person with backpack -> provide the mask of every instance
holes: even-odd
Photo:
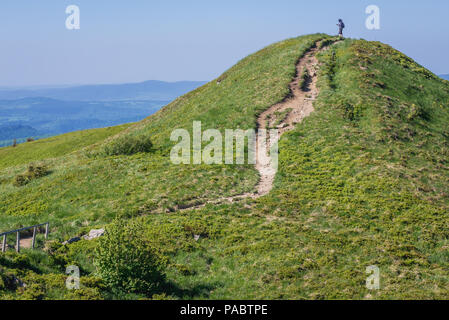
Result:
[[[337,25],[339,28],[339,37],[342,38],[343,36],[343,30],[345,27],[345,25],[342,19],[339,19],[339,21]]]

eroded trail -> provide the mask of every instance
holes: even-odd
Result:
[[[315,100],[318,94],[318,90],[316,85],[317,81],[318,62],[316,55],[319,49],[315,46],[308,51],[300,60],[296,67],[296,76],[290,84],[290,88],[291,96],[284,101],[269,108],[260,115],[257,121],[259,129],[269,129],[273,128],[279,130],[279,138],[286,132],[291,130],[314,110],[313,105],[313,100]],[[267,194],[271,191],[276,173],[269,159],[269,155],[263,153],[259,156],[266,158],[257,160],[256,168],[259,172],[260,178],[256,194],[259,197]],[[269,146],[277,142],[279,141],[270,141]]]
[[[316,55],[321,49],[319,41],[315,46],[308,50],[300,60],[296,66],[296,76],[289,85],[290,91],[290,95],[282,102],[272,106],[262,113],[260,115],[257,120],[258,129],[278,129],[279,134],[277,139],[272,141],[267,142],[267,150],[269,150],[273,144],[278,142],[282,134],[291,130],[306,117],[314,111],[313,102],[317,97],[319,92],[317,88],[317,75],[319,64]],[[270,155],[266,152],[257,152],[256,168],[259,172],[260,178],[254,193],[249,193],[215,199],[199,205],[195,205],[180,207],[175,209],[180,211],[198,209],[210,204],[230,203],[249,198],[256,199],[268,194],[272,189],[275,176],[277,171],[272,164]],[[259,147],[259,140],[257,144]]]

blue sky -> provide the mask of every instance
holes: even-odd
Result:
[[[188,80],[212,80],[243,57],[274,42],[304,34],[322,32],[333,34],[337,32],[337,18],[343,18],[347,26],[345,36],[385,42],[404,52],[437,74],[449,73],[449,26],[448,20],[449,0],[412,1],[408,0],[340,0],[314,0],[310,1],[294,0],[165,0],[161,1],[149,0],[41,0],[37,1],[21,0],[2,0],[0,4],[0,38],[2,43],[0,53],[0,86],[19,86],[135,82],[153,79],[169,81]],[[381,29],[377,31],[367,30],[365,26],[365,8],[370,4],[378,5],[381,11]],[[67,30],[65,26],[65,7],[73,4],[79,6],[81,13],[81,30]]]

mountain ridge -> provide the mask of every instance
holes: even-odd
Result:
[[[18,143],[24,142],[28,138],[37,139],[81,130],[106,127],[139,121],[158,110],[171,101],[121,100],[123,101],[63,101],[52,98],[40,98],[23,98],[15,100],[0,100],[0,146],[11,145],[15,139]]]
[[[64,101],[109,101],[132,100],[171,100],[206,83],[203,81],[189,81],[167,82],[155,80],[151,80],[137,83],[110,84],[87,85],[66,87],[60,88],[49,88],[30,90],[26,90],[20,89],[16,90],[12,89],[6,89],[0,90],[0,100],[16,100],[24,98],[51,98]]]
[[[138,121],[155,112],[161,107],[183,94],[204,84],[203,82],[185,81],[171,83],[160,81],[146,81],[141,83],[110,85],[89,85],[76,87],[50,88],[42,88],[34,90],[0,90],[0,146],[12,145],[14,141],[23,143],[28,138],[36,139],[79,130],[105,127]],[[16,135],[11,129],[13,125],[17,128]],[[24,126],[29,127],[26,131]]]

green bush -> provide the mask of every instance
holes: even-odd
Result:
[[[45,287],[43,284],[37,283],[33,283],[26,287],[22,287],[18,289],[18,294],[20,295],[20,299],[27,300],[42,300],[45,296]]]
[[[26,178],[24,174],[20,174],[16,176],[15,176],[13,181],[13,185],[18,187],[26,185],[29,181]]]
[[[49,172],[47,167],[46,166],[42,164],[38,165],[30,164],[28,168],[27,175],[29,178],[34,179],[35,179],[46,176]]]
[[[11,290],[16,290],[17,284],[14,278],[14,275],[10,272],[4,272],[6,271],[2,268],[0,268],[0,291],[7,290],[13,291]]]
[[[95,258],[94,263],[98,274],[109,287],[113,289],[120,289],[129,293],[135,293],[152,294],[164,282],[165,276],[162,270],[165,263],[164,259],[145,239],[145,229],[137,220],[127,223],[117,219],[113,224],[108,227],[105,236],[99,239],[99,243],[95,251]]]
[[[111,156],[122,155],[132,155],[138,153],[147,153],[152,151],[153,145],[149,137],[142,135],[137,136],[122,136],[113,141],[105,146],[103,150],[105,155]]]
[[[102,296],[100,288],[96,287],[85,287],[83,286],[79,289],[75,290],[71,290],[66,293],[64,297],[64,299],[71,300],[103,300],[103,296]]]
[[[43,177],[49,174],[49,171],[46,165],[42,164],[37,165],[33,164],[30,164],[26,172],[22,174],[17,175],[13,180],[13,184],[18,187],[23,186],[29,183],[33,180]]]

